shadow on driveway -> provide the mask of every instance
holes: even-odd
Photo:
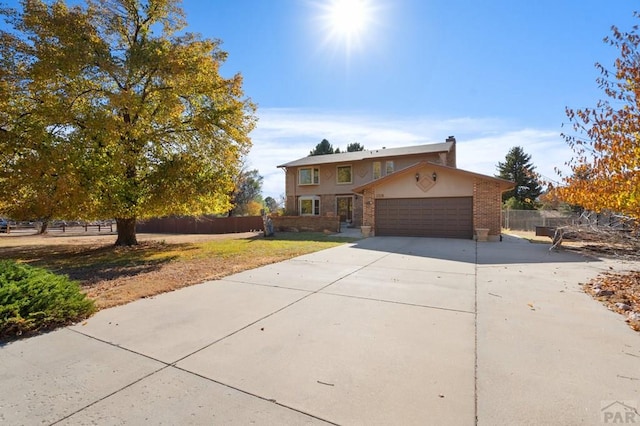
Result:
[[[477,242],[473,240],[413,237],[372,237],[355,242],[353,247],[359,249],[452,261],[482,265],[507,264],[562,263],[578,263],[588,261],[596,262],[601,260],[563,251],[549,251],[551,244],[535,244],[520,238],[509,236],[503,236],[503,242]]]

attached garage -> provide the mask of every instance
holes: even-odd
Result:
[[[436,198],[416,198],[376,199],[375,204],[375,225],[376,235],[383,236],[414,236],[427,237],[458,238],[473,239],[473,197],[438,197]]]
[[[501,192],[514,186],[512,182],[430,162],[421,162],[370,182],[354,189],[355,194],[362,194],[363,206],[363,225],[370,227],[371,234],[379,236],[409,236],[470,239],[481,236],[490,240],[500,240]]]

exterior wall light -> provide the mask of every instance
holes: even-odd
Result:
[[[435,182],[437,180],[437,176],[436,172],[433,172],[432,177],[433,181]]]
[[[415,176],[416,182],[418,182],[420,178],[420,177],[419,173],[416,173]]]

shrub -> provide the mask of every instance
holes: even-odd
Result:
[[[69,324],[90,316],[96,310],[93,301],[80,291],[78,283],[70,280],[67,276],[57,275],[44,269],[38,268],[8,260],[2,260],[0,264],[0,339],[14,338],[18,336],[52,329],[58,326]]]

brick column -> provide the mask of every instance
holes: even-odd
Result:
[[[501,189],[499,183],[480,179],[476,179],[474,183],[474,193],[473,220],[474,230],[480,228],[489,228],[489,236],[498,236],[501,232],[501,205],[502,207]]]
[[[362,225],[374,227],[375,221],[375,189],[366,189],[363,194],[363,221]]]

